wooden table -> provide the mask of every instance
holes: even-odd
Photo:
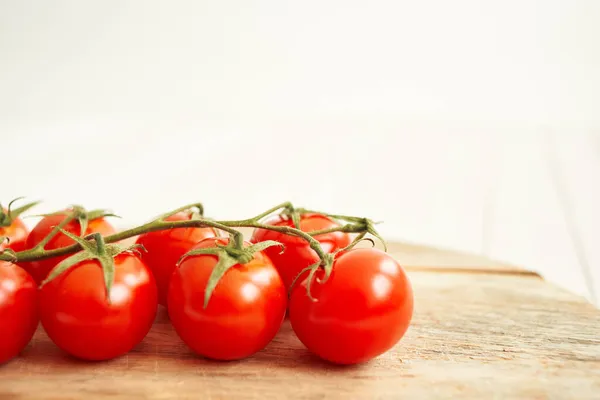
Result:
[[[241,398],[264,399],[328,399],[461,398],[600,399],[600,311],[580,298],[547,283],[534,273],[478,257],[417,246],[393,244],[390,251],[407,267],[414,287],[416,306],[413,323],[406,336],[393,350],[366,364],[352,367],[333,366],[315,358],[300,344],[286,321],[277,337],[264,351],[244,361],[223,363],[205,360],[192,355],[174,333],[164,312],[159,313],[156,323],[148,337],[130,354],[109,362],[88,363],[75,360],[61,353],[39,329],[31,345],[20,358],[0,367],[0,399],[33,398],[56,399],[84,398],[153,398],[228,399]]]

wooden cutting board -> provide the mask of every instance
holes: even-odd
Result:
[[[109,362],[87,363],[70,358],[57,349],[40,328],[22,356],[0,367],[0,399],[34,398],[47,399],[103,398],[122,399],[149,398],[232,399],[237,398],[264,399],[410,399],[441,398],[600,399],[600,311],[582,299],[547,283],[534,273],[478,257],[413,245],[392,244],[389,251],[406,266],[414,287],[416,308],[412,326],[403,340],[391,351],[364,365],[341,367],[322,362],[307,351],[294,335],[289,323],[285,323],[277,337],[265,350],[246,360],[224,363],[205,360],[191,354],[173,331],[162,309],[148,338],[129,354]]]

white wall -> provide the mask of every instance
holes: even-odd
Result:
[[[93,206],[108,206],[127,217],[120,225],[137,223],[166,208],[201,198],[215,217],[246,216],[285,199],[316,208],[371,215],[386,222],[382,227],[385,236],[485,254],[544,272],[548,278],[591,299],[600,289],[599,216],[600,148],[600,27],[600,3],[595,1],[355,1],[270,1],[180,2],[0,1],[0,131],[7,174],[1,196],[3,200],[19,195],[44,198],[48,209],[75,202]]]

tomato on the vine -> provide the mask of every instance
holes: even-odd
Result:
[[[71,210],[67,210],[64,214],[49,215],[42,218],[32,230],[27,239],[25,248],[30,249],[34,247],[39,243],[58,225],[67,217],[67,213]],[[20,265],[30,273],[38,285],[46,278],[53,267],[68,257],[68,255],[23,263]],[[103,235],[109,235],[115,233],[115,228],[102,217],[89,221],[86,231],[82,236],[88,235],[92,233],[99,233]],[[60,232],[48,242],[44,249],[51,250],[72,245],[76,242]],[[78,236],[80,235],[81,228],[79,220],[75,219],[65,225],[62,229]]]
[[[287,290],[289,291],[294,280],[303,269],[318,262],[320,258],[305,239],[265,229],[255,229],[250,242],[257,243],[272,240],[282,243],[284,247],[283,253],[279,247],[270,247],[264,251],[276,267],[284,282]],[[308,232],[332,228],[340,226],[337,222],[330,218],[321,214],[307,213],[300,216],[299,227],[303,232]],[[350,235],[346,233],[337,231],[315,236],[314,238],[319,241],[324,251],[330,253],[349,245],[351,241]],[[294,227],[293,221],[289,216],[277,215],[264,223],[268,225]]]
[[[150,271],[137,255],[125,252],[116,256],[114,260],[115,267],[114,280],[108,299],[105,286],[102,267],[97,260],[82,261],[43,285],[40,290],[40,305],[39,309],[41,322],[50,339],[62,350],[78,358],[89,360],[107,360],[125,354],[142,341],[152,326],[157,310],[157,291],[154,279]]]
[[[379,250],[370,248],[362,248],[349,251],[335,259],[330,277],[325,282],[320,283],[325,271],[320,270],[316,273],[311,284],[311,294],[315,301],[311,300],[307,295],[308,273],[302,276],[291,292],[289,311],[291,324],[297,336],[310,351],[328,361],[341,364],[353,364],[367,361],[383,353],[392,347],[402,338],[409,326],[413,311],[413,295],[410,282],[403,269],[391,256]]]
[[[24,250],[26,247],[26,242],[29,232],[26,226],[19,217],[12,219],[9,226],[0,226],[0,237],[8,238],[9,242],[5,246],[17,252]],[[4,244],[0,244],[1,247]]]
[[[171,280],[168,295],[168,312],[172,323],[178,335],[194,352],[204,357],[221,360],[234,360],[247,357],[261,350],[274,338],[280,327],[284,318],[287,300],[286,292],[283,282],[269,259],[261,252],[257,252],[251,261],[243,265],[237,264],[227,270],[215,287],[206,308],[204,308],[205,289],[218,260],[216,255],[195,255],[184,259],[180,266],[176,268]],[[228,243],[228,239],[220,238],[208,238],[199,243],[192,249],[207,248]]]
[[[28,273],[17,265],[4,261],[0,261],[0,363],[4,363],[16,356],[25,348],[32,338],[38,324],[37,297],[37,288],[35,282]]]
[[[170,280],[177,263],[182,256],[186,253],[197,243],[206,238],[218,236],[214,228],[206,227],[198,228],[196,227],[180,228],[146,233],[139,236],[136,243],[143,246],[146,251],[142,253],[142,259],[153,273],[157,284],[159,304],[167,306],[167,294]],[[180,212],[166,218],[165,221],[179,221],[190,220],[192,216],[192,212]]]

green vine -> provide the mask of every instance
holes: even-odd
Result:
[[[83,238],[89,221],[97,218],[115,215],[106,210],[96,210],[88,212],[81,206],[73,206],[70,210],[53,213],[67,216],[34,248],[16,253],[5,250],[0,252],[0,260],[15,262],[27,262],[78,253],[61,262],[45,282],[50,280],[79,262],[89,259],[97,259],[102,264],[105,274],[105,283],[108,293],[112,284],[114,269],[111,259],[120,252],[133,250],[109,244],[150,232],[180,228],[203,227],[211,227],[229,234],[230,240],[227,245],[208,249],[199,249],[188,253],[184,257],[202,254],[213,254],[220,258],[213,274],[215,281],[206,289],[205,306],[217,281],[232,265],[250,262],[254,253],[267,247],[281,244],[271,241],[245,247],[242,233],[234,228],[246,227],[264,229],[298,237],[306,241],[319,257],[319,262],[307,268],[310,273],[310,283],[319,267],[325,272],[322,281],[326,281],[330,275],[332,270],[334,255],[326,253],[315,236],[333,232],[357,233],[357,237],[350,245],[342,250],[348,250],[353,247],[368,234],[378,238],[385,245],[384,241],[374,227],[375,223],[371,219],[323,213],[294,207],[290,202],[284,202],[249,219],[217,221],[203,217],[204,207],[199,203],[188,204],[164,214],[145,224],[107,236],[96,234]],[[325,215],[340,222],[340,226],[318,231],[306,232],[299,229],[299,217],[306,213],[317,213]],[[46,251],[45,246],[53,237],[61,232],[75,241],[73,245]],[[262,223],[263,219],[275,213],[289,216],[294,222],[294,226],[275,226]],[[73,220],[77,220],[81,227],[80,237],[70,234],[62,229]],[[192,217],[188,220],[170,221],[169,217],[181,211],[190,211]]]

